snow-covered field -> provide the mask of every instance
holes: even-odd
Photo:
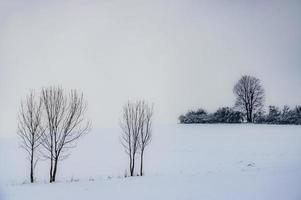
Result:
[[[81,199],[114,199],[173,200],[177,199],[186,200],[190,199],[219,200],[301,200],[301,126],[244,125],[221,125],[175,125],[155,127],[153,131],[153,141],[146,151],[145,160],[145,177],[124,178],[127,161],[119,139],[120,129],[107,129],[95,130],[78,142],[78,147],[74,149],[70,158],[62,162],[58,174],[58,182],[53,184],[48,183],[47,161],[40,161],[37,167],[37,184],[26,184],[28,168],[22,149],[18,148],[18,140],[14,138],[0,138],[0,200],[70,199],[74,200]]]

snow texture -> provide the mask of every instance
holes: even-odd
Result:
[[[75,200],[86,199],[115,199],[174,200],[178,199],[231,200],[301,200],[301,126],[257,125],[235,124],[201,124],[197,125],[174,125],[155,127],[153,131],[153,138],[152,142],[146,151],[145,160],[145,177],[139,177],[123,178],[127,167],[127,159],[120,142],[120,129],[102,129],[91,133],[78,142],[78,146],[74,149],[70,158],[60,163],[57,183],[48,184],[48,161],[39,161],[36,171],[37,182],[33,184],[28,184],[28,164],[24,158],[25,154],[18,146],[18,140],[14,138],[0,138],[0,199],[4,200],[69,199]]]

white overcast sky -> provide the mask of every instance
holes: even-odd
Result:
[[[234,102],[232,90],[234,83],[244,74],[254,75],[261,79],[266,91],[266,104],[291,105],[301,104],[301,1],[193,1],[187,0],[135,1],[115,0],[100,1],[66,1],[0,0],[0,135],[14,135],[16,131],[16,122],[20,101],[32,88],[38,92],[42,86],[59,85],[65,88],[76,88],[83,91],[89,105],[88,117],[92,120],[94,128],[118,126],[122,105],[129,99],[143,98],[155,104],[155,118],[157,124],[176,123],[178,115],[192,109],[203,107],[210,112],[221,106],[232,106]]]

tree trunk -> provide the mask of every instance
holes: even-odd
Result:
[[[134,176],[135,160],[136,159],[132,158],[132,165],[130,171],[130,175],[133,176]]]
[[[30,164],[31,162],[30,176],[30,182],[33,183],[34,181],[34,173],[33,175],[34,165],[33,167],[34,163],[33,158],[34,160],[33,146],[32,148],[31,155]]]
[[[50,165],[50,175],[49,173],[50,177],[50,183],[54,182],[53,181],[53,177],[52,179],[53,175],[53,157],[51,154]]]
[[[249,111],[247,105],[245,109],[246,109],[246,112],[247,122],[249,122]]]
[[[130,176],[133,176],[134,174],[134,167],[133,166],[135,165],[132,165],[130,169]]]
[[[252,112],[249,107],[247,110],[247,122],[250,123],[252,122],[251,115]]]
[[[144,150],[141,151],[140,165],[140,176],[143,176],[143,156]]]
[[[55,182],[56,178],[57,168],[58,162],[58,158],[55,158],[54,167],[52,177],[52,182]]]
[[[253,122],[252,109],[250,109],[250,122],[252,123]]]

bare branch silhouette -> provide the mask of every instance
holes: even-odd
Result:
[[[262,109],[265,97],[263,87],[262,87],[259,79],[255,77],[244,75],[236,84],[233,89],[233,93],[237,96],[236,97],[235,107],[245,113],[248,122],[253,122],[254,120],[254,115]]]
[[[21,102],[21,107],[20,112],[18,118],[18,132],[17,132],[20,137],[22,142],[21,147],[28,153],[28,157],[30,162],[30,182],[33,183],[34,181],[34,170],[37,163],[39,159],[37,155],[36,156],[37,148],[40,146],[42,137],[45,129],[41,126],[41,122],[42,108],[41,100],[36,101],[34,91],[31,91],[29,95],[26,98],[26,100]]]
[[[135,168],[135,164],[136,156],[139,150],[141,154],[141,165],[140,174],[142,175],[143,160],[143,156],[144,150],[146,146],[150,141],[151,135],[151,128],[152,108],[149,108],[145,101],[138,101],[134,103],[128,102],[123,108],[123,117],[120,125],[123,132],[121,138],[123,147],[129,158],[129,164],[130,176],[134,175]]]
[[[62,88],[56,87],[51,87],[42,89],[42,100],[46,113],[46,125],[47,129],[45,133],[42,138],[42,143],[44,150],[43,154],[45,158],[50,160],[50,170],[49,174],[50,178],[50,182],[55,182],[57,170],[58,162],[63,159],[66,159],[70,154],[70,148],[74,148],[76,140],[90,131],[91,125],[90,121],[86,121],[84,117],[87,108],[87,104],[85,103],[83,98],[83,94],[78,94],[77,90],[72,90],[68,96],[64,95]]]

